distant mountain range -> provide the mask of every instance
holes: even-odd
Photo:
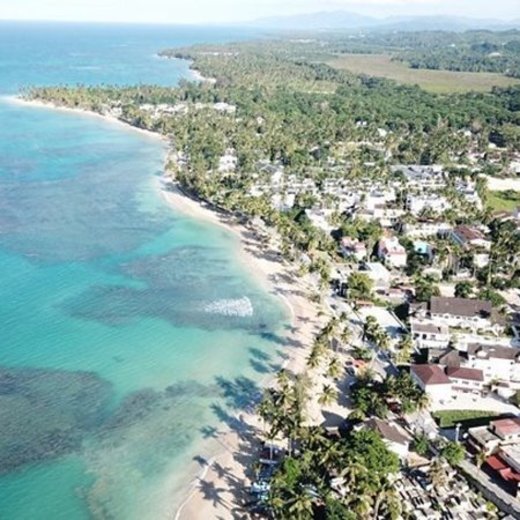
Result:
[[[502,30],[520,28],[520,20],[505,21],[501,20],[471,18],[447,16],[396,16],[384,18],[377,18],[344,11],[324,11],[314,13],[289,16],[272,17],[258,19],[247,24],[261,28],[283,30],[338,30],[342,29],[355,30],[359,29],[412,31],[425,30],[437,30],[458,31],[474,29],[483,29]]]

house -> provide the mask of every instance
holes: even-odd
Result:
[[[493,380],[520,383],[520,349],[498,345],[485,345],[472,343],[467,345],[467,352],[468,366],[479,369],[483,372],[485,381],[488,382]]]
[[[440,366],[432,364],[418,364],[410,366],[410,373],[412,378],[415,382],[428,396],[432,401],[437,402],[451,397],[452,385],[450,378],[448,377]]]
[[[501,439],[501,444],[514,443],[518,443],[520,440],[520,417],[514,417],[512,418],[508,418],[495,420],[490,423],[490,430]]]
[[[398,268],[402,268],[406,266],[407,260],[407,254],[405,248],[401,245],[396,237],[384,237],[379,241],[377,255],[387,266]]]
[[[439,348],[444,349],[449,345],[450,339],[449,329],[446,325],[424,322],[420,322],[415,320],[411,322],[411,334],[416,346],[420,349],[425,348]]]
[[[492,316],[492,306],[491,302],[485,300],[450,297],[432,297],[429,303],[428,312],[430,319],[436,323],[443,324],[453,327],[459,327],[473,329],[479,329],[492,330],[498,332],[498,325],[493,323]]]
[[[312,209],[306,209],[305,213],[312,225],[328,234],[330,234],[335,227],[330,223],[330,219],[334,212],[333,210],[329,209],[314,208]]]
[[[382,264],[378,262],[365,262],[360,272],[364,273],[372,280],[375,292],[385,292],[389,289],[391,281],[391,275],[387,268]]]
[[[464,367],[462,366],[446,366],[446,374],[452,382],[453,390],[461,391],[464,392],[479,393],[483,390],[484,382],[484,377],[482,371],[478,369]]]
[[[469,179],[456,179],[455,184],[455,189],[467,202],[480,211],[483,207],[482,201],[477,191],[476,182],[472,181]]]
[[[452,229],[449,236],[453,242],[465,248],[477,247],[489,251],[492,245],[491,241],[487,239],[483,232],[474,226],[460,225]]]
[[[348,237],[343,237],[340,244],[341,250],[344,257],[353,257],[360,261],[366,258],[367,254],[367,250],[365,244],[358,240],[352,239]]]
[[[404,430],[395,424],[376,418],[371,418],[363,423],[363,428],[372,430],[379,434],[382,439],[390,451],[394,452],[401,460],[406,459],[408,455],[411,438]]]
[[[496,435],[486,426],[479,426],[479,427],[468,428],[468,442],[478,451],[488,455],[495,453],[498,449],[502,440]]]

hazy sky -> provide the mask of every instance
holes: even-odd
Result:
[[[253,19],[266,16],[292,14],[328,10],[349,10],[360,13],[378,16],[400,15],[447,14],[467,16],[511,19],[520,18],[520,0],[314,0],[0,0],[0,19],[8,19],[103,21],[155,22],[174,23],[209,23],[234,22]]]

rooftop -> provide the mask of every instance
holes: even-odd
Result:
[[[419,364],[417,365],[412,365],[411,370],[417,378],[421,380],[424,385],[449,384],[451,383],[450,379],[438,365],[428,364]]]
[[[497,443],[501,440],[486,426],[481,426],[477,427],[469,428],[468,431],[469,436],[476,440],[481,446],[485,445],[489,442],[495,442]]]
[[[460,225],[455,227],[453,231],[462,239],[466,241],[481,240],[485,240],[485,235],[481,231],[475,228],[465,225]]]
[[[492,304],[488,301],[477,299],[471,299],[451,297],[432,297],[430,301],[430,312],[433,314],[448,314],[456,316],[462,316],[471,317],[475,316],[488,317],[492,314]]]
[[[411,322],[412,333],[418,333],[441,334],[449,334],[449,328],[444,325],[437,325],[433,323],[417,322]]]
[[[470,380],[475,381],[483,381],[483,374],[482,370],[470,368],[453,366],[448,366],[446,369],[446,375],[451,378],[460,379]]]
[[[490,425],[497,434],[503,437],[511,435],[516,435],[520,434],[520,418],[516,417],[512,418],[499,419],[495,421],[491,421]]]
[[[497,359],[516,360],[520,355],[520,349],[498,345],[490,345],[468,344],[467,350],[468,356],[474,356],[483,359]]]
[[[396,443],[406,445],[411,441],[410,437],[402,430],[395,425],[392,424],[377,418],[371,418],[365,422],[365,427],[372,430],[376,431],[382,438],[390,441]]]

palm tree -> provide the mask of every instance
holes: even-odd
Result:
[[[292,495],[286,502],[285,505],[288,514],[285,518],[312,519],[313,517],[313,501],[307,489],[301,488],[298,492],[290,491]]]
[[[367,366],[363,370],[358,373],[358,383],[364,385],[373,381],[374,381],[375,377],[375,371],[371,368]]]
[[[309,354],[306,359],[306,365],[311,369],[316,369],[320,364],[321,360],[321,356],[318,350],[313,348]]]
[[[429,396],[426,393],[422,392],[418,395],[418,396],[416,400],[416,405],[419,410],[427,410],[431,403]]]
[[[290,382],[290,378],[288,373],[286,369],[281,369],[277,374],[276,379],[277,383],[280,388],[284,388],[288,386]]]
[[[385,482],[381,485],[377,494],[373,508],[373,520],[378,520],[381,506],[389,513],[391,518],[397,518],[402,509],[398,495],[392,485],[385,479]]]
[[[486,461],[487,457],[485,453],[486,452],[481,451],[477,453],[475,457],[475,461],[478,468],[481,468],[482,466]]]
[[[327,376],[331,378],[336,379],[340,377],[342,373],[342,368],[341,363],[337,357],[334,357],[329,363],[327,370]]]
[[[348,344],[350,340],[352,337],[352,332],[346,325],[340,335],[340,341],[344,344]]]
[[[443,463],[440,458],[435,458],[432,463],[429,472],[430,478],[433,485],[437,488],[443,487],[448,483],[449,479],[448,475],[446,471]]]
[[[323,406],[329,405],[336,401],[338,397],[338,393],[331,385],[325,384],[323,387],[321,395],[318,399],[318,403]]]

